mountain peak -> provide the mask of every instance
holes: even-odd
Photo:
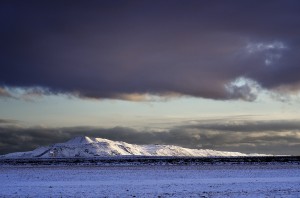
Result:
[[[90,137],[86,136],[78,136],[66,142],[65,144],[89,144],[94,142]]]

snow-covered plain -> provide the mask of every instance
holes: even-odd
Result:
[[[300,166],[293,164],[246,165],[222,164],[224,165],[180,166],[72,166],[31,166],[33,167],[14,166],[0,167],[0,197],[300,197]]]

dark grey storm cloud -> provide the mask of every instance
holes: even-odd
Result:
[[[291,131],[299,131],[300,129],[300,121],[298,120],[286,120],[280,121],[282,120],[266,121],[245,121],[239,120],[241,121],[236,121],[230,120],[232,121],[225,122],[223,122],[227,120],[222,119],[221,122],[217,123],[216,122],[207,124],[201,121],[197,124],[183,126],[179,127],[185,129],[187,128],[205,130],[220,131],[225,132],[223,131],[242,132],[267,132],[274,131],[272,132]]]
[[[157,1],[124,0],[90,1],[37,1],[5,0],[0,2],[0,31],[1,41],[0,50],[1,56],[0,87],[42,87],[54,93],[71,93],[82,97],[136,99],[127,95],[147,93],[161,95],[178,94],[217,99],[236,99],[253,100],[257,97],[249,84],[239,85],[231,84],[234,80],[241,77],[254,80],[264,89],[291,91],[299,90],[300,56],[300,2],[296,0],[277,0],[251,1],[229,0],[200,1],[196,0],[182,1],[173,0]]]
[[[0,125],[3,124],[15,124],[19,122],[20,121],[8,119],[0,119]]]
[[[0,124],[2,124],[5,123],[3,124],[9,123],[11,123],[7,120],[0,119]]]
[[[0,154],[4,154],[12,152],[32,150],[40,146],[66,141],[76,136],[83,135],[94,137],[100,137],[118,141],[123,141],[136,144],[171,144],[191,148],[212,149],[228,151],[233,151],[249,153],[284,154],[299,155],[300,145],[300,126],[299,121],[279,121],[251,122],[241,122],[238,126],[236,122],[229,124],[218,124],[218,123],[207,125],[203,124],[179,126],[171,129],[160,132],[145,130],[138,130],[130,128],[118,127],[106,129],[102,128],[82,127],[58,128],[44,128],[38,127],[24,128],[11,125],[0,126]]]

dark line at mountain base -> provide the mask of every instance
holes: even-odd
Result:
[[[109,157],[87,158],[47,158],[7,159],[0,159],[0,165],[17,165],[15,166],[30,165],[34,166],[39,165],[61,165],[74,166],[78,165],[103,166],[116,166],[139,165],[204,165],[233,164],[271,164],[275,163],[284,164],[300,164],[300,156],[279,156],[239,157],[157,157],[137,156],[131,157],[124,156],[120,157]]]

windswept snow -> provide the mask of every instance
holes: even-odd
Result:
[[[130,144],[125,142],[108,140],[109,139],[98,138],[94,138],[83,136],[79,136],[81,137],[76,137],[64,143],[59,143],[52,145],[44,147],[40,147],[32,151],[27,152],[23,152],[13,153],[2,156],[2,157],[7,158],[47,158],[51,157],[56,158],[81,157],[114,156],[183,156],[198,157],[221,156],[258,156],[258,154],[247,154],[236,152],[232,152],[218,151],[206,149],[192,149],[171,145],[142,145]]]
[[[88,166],[80,167],[67,166],[65,167],[58,166],[38,167],[40,166],[19,168],[13,166],[7,167],[0,167],[0,197],[113,197],[201,197],[219,198],[228,197],[234,197],[238,198],[243,197],[251,198],[280,197],[299,197],[300,193],[300,172],[299,165],[282,165],[229,165],[189,166],[136,166],[114,167],[115,166],[103,167]]]

